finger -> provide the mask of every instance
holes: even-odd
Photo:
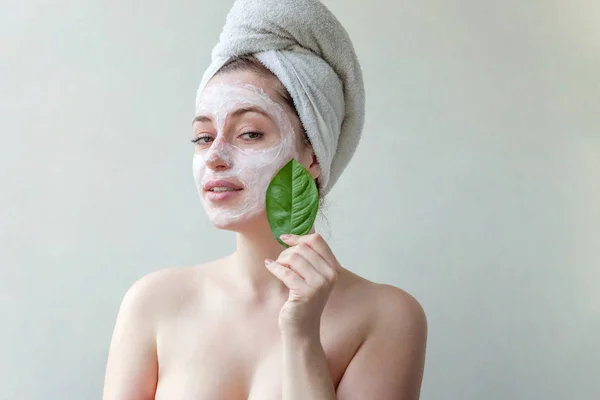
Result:
[[[299,243],[299,240],[302,236],[297,235],[293,234],[282,234],[280,237],[280,239],[290,246],[293,246]]]
[[[314,287],[320,287],[325,281],[325,276],[319,272],[319,270],[308,260],[307,256],[295,247],[287,250],[295,249],[292,251],[288,251],[281,254],[277,261],[279,263],[285,266],[288,266],[304,279],[309,286]],[[306,246],[299,245],[307,250],[314,252]],[[325,262],[321,259],[317,259],[321,265]]]
[[[319,254],[337,273],[340,269],[339,263],[328,245],[319,233],[312,234],[301,236],[291,234],[285,235],[281,235],[280,239],[290,246],[296,246],[301,243],[306,244]]]
[[[265,265],[270,272],[286,285],[289,289],[294,290],[299,290],[306,286],[307,282],[295,272],[289,268],[275,261],[268,259],[265,260]]]
[[[338,274],[334,266],[332,266],[324,259],[311,247],[304,243],[299,244],[290,248],[292,251],[297,252],[305,258],[321,276],[327,280],[328,282],[333,283],[336,279]]]

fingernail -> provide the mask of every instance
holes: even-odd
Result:
[[[272,263],[274,261],[270,259],[265,259],[265,264],[268,265]]]
[[[291,239],[292,235],[288,234],[284,234],[280,236],[280,239],[284,241],[287,240]]]

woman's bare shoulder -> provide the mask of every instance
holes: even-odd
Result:
[[[170,313],[174,308],[178,308],[196,298],[211,276],[210,272],[215,263],[219,263],[219,259],[208,263],[193,266],[175,267],[166,268],[151,272],[141,277],[132,284],[125,295],[124,301],[135,302],[140,307],[153,310],[154,315],[163,312]]]
[[[360,299],[360,303],[368,312],[371,317],[372,327],[385,329],[384,325],[395,323],[414,326],[418,325],[423,326],[426,322],[425,312],[417,299],[406,291],[393,285],[376,283],[369,280],[345,269],[340,276],[340,282],[343,282],[343,287],[349,297]]]
[[[427,325],[424,311],[419,302],[406,291],[392,285],[375,283],[354,275],[349,278],[351,290],[347,297],[360,312],[366,322],[367,329],[362,342],[351,360],[337,389],[339,397],[352,396],[375,398],[418,398],[423,374],[427,335]]]

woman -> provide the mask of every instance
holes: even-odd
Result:
[[[306,236],[288,235],[280,238],[291,247],[284,249],[272,235],[265,213],[265,191],[273,175],[293,157],[314,177],[322,197],[328,192],[351,157],[362,130],[364,99],[361,71],[347,34],[327,9],[316,0],[238,0],[233,7],[198,92],[194,124],[194,176],[203,205],[214,226],[236,232],[237,247],[234,254],[201,266],[162,270],[143,277],[129,289],[121,305],[109,353],[104,390],[104,400],[163,399],[345,399],[418,399],[424,366],[426,327],[424,312],[416,300],[396,287],[372,283],[341,267],[325,240],[313,230]]]

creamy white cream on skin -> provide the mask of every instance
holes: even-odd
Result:
[[[276,102],[260,88],[247,83],[237,82],[233,83],[208,85],[199,99],[196,110],[195,135],[197,142],[193,162],[193,173],[200,198],[210,220],[216,227],[227,228],[265,212],[265,203],[266,191],[271,180],[279,170],[290,160],[299,156],[298,145],[291,120],[282,105]]]

